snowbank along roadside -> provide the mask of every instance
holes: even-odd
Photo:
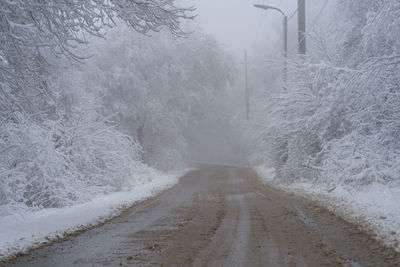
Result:
[[[38,247],[48,242],[60,239],[71,233],[101,224],[120,214],[127,208],[137,202],[153,196],[166,189],[176,184],[183,175],[189,171],[189,170],[165,174],[157,171],[151,172],[152,179],[147,183],[136,186],[132,191],[116,193],[95,199],[87,203],[59,209],[47,209],[16,215],[12,215],[0,217],[0,260],[10,256],[29,251],[32,248]]]

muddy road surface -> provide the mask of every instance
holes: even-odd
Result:
[[[400,266],[400,257],[390,249],[385,249],[356,227],[347,223],[325,210],[306,200],[299,199],[261,183],[253,170],[244,168],[206,167],[187,174],[177,185],[154,198],[137,204],[125,214],[106,224],[73,237],[68,237],[65,242],[54,244],[34,251],[29,255],[21,257],[6,265],[17,266],[250,266]]]

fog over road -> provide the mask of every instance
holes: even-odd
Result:
[[[207,166],[191,172],[181,179],[177,185],[156,197],[137,204],[123,215],[104,225],[68,239],[64,242],[36,250],[29,255],[17,259],[12,266],[130,266],[313,266],[394,266],[400,263],[400,259],[390,255],[391,251],[383,248],[358,229],[311,203],[280,191],[260,182],[254,171],[245,168],[219,167]]]

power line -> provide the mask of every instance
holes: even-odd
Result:
[[[299,9],[297,8],[293,13],[290,17],[289,15],[288,21],[289,21],[297,14]]]
[[[309,33],[313,30],[315,26],[327,5],[329,0],[325,0],[325,1],[321,8],[312,25],[306,32],[303,36],[299,43],[304,40]],[[291,54],[295,49],[296,51],[297,47],[297,46],[290,51]],[[297,9],[296,13],[298,11]]]
[[[323,12],[326,7],[329,0],[325,0],[325,1],[322,7],[313,23],[309,31],[312,31],[314,27],[319,19]]]

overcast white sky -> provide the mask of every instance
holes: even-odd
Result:
[[[245,48],[250,50],[261,43],[266,46],[267,42],[271,45],[277,41],[281,42],[282,32],[282,17],[277,11],[267,11],[254,8],[252,4],[266,4],[281,8],[289,17],[297,8],[297,0],[180,0],[186,5],[195,5],[197,9],[197,14],[196,23],[202,27],[204,31],[213,35],[221,42],[237,55],[242,55]],[[312,21],[315,10],[319,10],[323,2],[322,0],[307,0],[307,11],[308,19]],[[290,38],[296,38],[297,17],[295,17],[289,23],[289,27],[293,28]],[[297,44],[293,41],[289,45],[289,49]]]
[[[282,31],[281,26],[282,16],[276,12],[268,12],[254,8],[253,4],[259,3],[273,5],[281,8],[288,13],[293,12],[296,8],[297,4],[297,0],[185,0],[184,3],[189,3],[194,4],[197,8],[197,16],[196,21],[204,30],[204,31],[213,35],[237,54],[242,54],[244,49],[251,49],[255,43],[265,39],[267,35],[273,43]],[[284,4],[283,2],[293,2],[292,6],[288,3]]]

